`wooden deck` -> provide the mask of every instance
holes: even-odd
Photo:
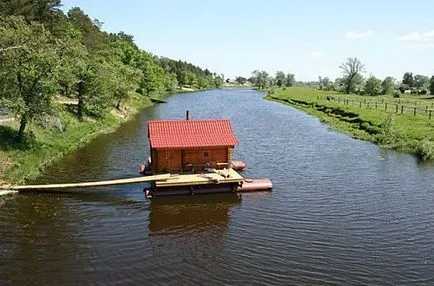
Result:
[[[218,184],[237,183],[242,181],[245,179],[238,173],[232,169],[226,169],[220,170],[210,169],[206,172],[199,174],[185,174],[174,177],[169,178],[164,181],[156,181],[155,185],[157,188],[161,187],[184,186],[200,185],[213,184]]]

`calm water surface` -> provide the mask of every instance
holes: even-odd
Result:
[[[292,108],[262,99],[263,94],[249,90],[227,89],[171,96],[167,103],[145,110],[134,120],[123,125],[116,133],[101,136],[85,147],[67,156],[48,170],[39,182],[57,182],[95,180],[137,176],[139,163],[148,155],[146,121],[152,119],[180,119],[189,109],[192,118],[230,118],[240,143],[233,156],[247,163],[246,177],[271,178],[274,184],[273,193],[254,193],[239,197],[235,195],[210,195],[146,200],[142,191],[144,184],[88,190],[78,193],[17,195],[0,198],[0,285],[17,284],[89,284],[112,285],[120,284],[159,285],[303,285],[434,285],[434,165],[420,163],[409,155],[381,149],[372,144],[352,139],[332,130],[314,118]]]

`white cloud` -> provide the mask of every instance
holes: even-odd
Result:
[[[398,37],[397,38],[398,40],[407,41],[430,41],[433,37],[434,39],[434,30],[430,30],[432,31],[425,32],[423,33],[415,32]]]
[[[434,43],[430,42],[431,43],[423,43],[413,44],[406,46],[406,48],[413,49],[419,49],[417,50],[425,49],[429,49],[434,48]]]
[[[320,58],[322,57],[322,53],[318,50],[314,50],[311,52],[311,56],[314,58]]]
[[[423,33],[423,36],[427,38],[434,38],[434,30],[433,30]]]
[[[368,39],[373,38],[374,34],[374,31],[370,30],[363,32],[347,31],[345,35],[346,35],[347,38],[352,39]]]

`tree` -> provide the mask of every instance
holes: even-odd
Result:
[[[434,95],[434,74],[430,79],[430,88],[429,86],[430,94],[433,95]]]
[[[410,72],[406,72],[403,77],[402,84],[404,84],[408,86],[410,88],[414,87],[414,83],[413,74]]]
[[[140,83],[141,90],[143,95],[149,96],[151,92],[160,92],[164,89],[164,84],[161,76],[163,72],[161,67],[157,65],[151,61],[145,61],[142,65],[141,70],[143,74]]]
[[[256,70],[252,72],[252,76],[254,84],[254,85],[260,89],[265,89],[267,86],[269,81],[269,77],[267,72],[266,71],[262,71]]]
[[[243,77],[236,77],[235,82],[240,85],[244,85],[247,81],[247,79]]]
[[[65,35],[62,42],[59,51],[60,61],[61,59],[60,74],[62,75],[59,79],[60,89],[60,93],[66,96],[71,95],[73,89],[79,80],[79,74],[81,70],[85,67],[88,60],[88,54],[85,46],[81,42],[81,33],[72,26],[69,22],[66,27]]]
[[[0,18],[0,44],[12,47],[21,47],[21,48],[5,50],[0,55],[0,100],[14,112],[16,116],[20,118],[20,125],[18,135],[18,139],[22,141],[27,124],[37,117],[47,113],[51,108],[51,99],[58,89],[57,81],[59,64],[60,60],[57,53],[58,45],[49,32],[45,30],[43,25],[35,22],[27,24],[23,16],[10,16],[8,17]]]
[[[419,75],[419,74],[414,76],[414,87],[418,88],[417,89],[417,93],[419,93],[419,91],[427,90],[429,85],[430,80],[429,77],[428,77],[424,75]]]
[[[90,54],[95,54],[109,49],[110,42],[110,38],[108,34],[100,30],[99,23],[98,21],[92,21],[89,16],[84,13],[80,8],[76,7],[68,10],[68,19],[73,25],[82,35],[82,40],[87,49]]]
[[[277,71],[275,77],[277,86],[282,87],[284,85],[285,85],[286,80],[286,76],[284,72],[280,71]]]
[[[383,80],[381,84],[382,90],[382,94],[390,94],[394,91],[395,83],[394,84],[395,80],[393,77],[388,76]]]
[[[354,88],[355,82],[354,83],[354,78],[358,75],[359,75],[364,72],[365,66],[356,58],[348,58],[346,62],[342,63],[339,67],[342,71],[344,76],[344,83],[345,93],[349,94]]]
[[[319,89],[322,90],[328,91],[333,89],[333,85],[328,77],[321,78],[323,77],[319,76]]]
[[[45,27],[49,29],[51,34],[57,36],[62,35],[66,17],[60,9],[61,5],[61,0],[35,0],[31,1],[13,0],[2,0],[0,4],[0,16],[23,16],[28,24],[33,21],[37,21],[43,23]]]
[[[217,75],[215,76],[214,77],[214,87],[219,88],[223,87],[224,79],[223,75]]]
[[[382,81],[371,75],[367,80],[365,84],[364,91],[365,94],[373,96],[381,94],[383,90],[382,85]]]
[[[294,85],[295,81],[295,75],[290,73],[289,72],[286,76],[285,85],[286,87],[290,87]]]

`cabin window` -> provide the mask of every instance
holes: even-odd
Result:
[[[205,158],[209,158],[210,154],[209,155],[209,151],[204,151],[203,154],[204,159]]]

